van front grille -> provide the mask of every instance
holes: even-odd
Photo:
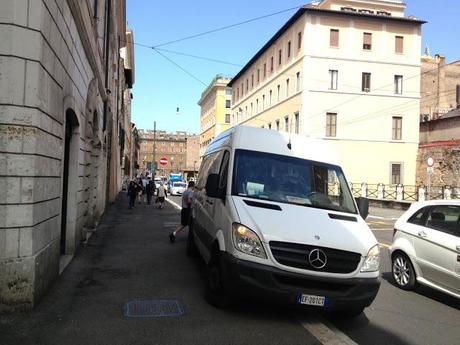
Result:
[[[276,261],[283,265],[308,270],[335,273],[350,273],[356,270],[361,259],[361,255],[357,253],[324,247],[285,242],[271,241],[269,243],[271,251]],[[309,261],[310,252],[316,249],[320,250],[323,254],[325,254],[326,260],[321,257],[321,261],[317,262],[314,259],[317,258],[317,252],[313,253],[310,259],[314,260]],[[323,261],[327,261],[323,267],[320,267]]]

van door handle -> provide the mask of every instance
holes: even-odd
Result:
[[[418,234],[420,237],[427,237],[427,234],[423,231],[419,231]]]
[[[213,202],[208,199],[206,199],[206,202],[211,205],[213,205]]]

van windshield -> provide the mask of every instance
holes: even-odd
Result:
[[[247,150],[236,150],[232,186],[232,194],[245,197],[318,208],[356,214],[357,212],[354,202],[342,170],[339,166],[292,157]]]

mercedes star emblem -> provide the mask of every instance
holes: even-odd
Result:
[[[313,249],[309,254],[308,258],[311,266],[317,269],[320,269],[325,267],[327,262],[327,257],[325,253],[322,250],[318,249]]]

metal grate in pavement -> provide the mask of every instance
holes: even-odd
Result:
[[[180,302],[176,300],[135,300],[126,303],[123,307],[123,316],[126,318],[146,318],[169,317],[180,316],[184,314],[184,309]]]

